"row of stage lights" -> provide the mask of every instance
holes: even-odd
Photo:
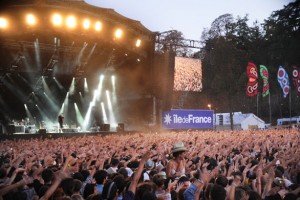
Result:
[[[54,14],[53,14],[51,18],[51,22],[53,26],[58,28],[63,26],[65,25],[68,29],[73,30],[78,26],[78,21],[76,17],[72,15],[68,16],[64,19],[62,15],[56,13]],[[99,21],[92,22],[88,19],[85,19],[81,21],[82,28],[85,30],[93,29],[97,32],[100,32],[102,29],[102,23]],[[33,14],[29,13],[29,14],[25,15],[25,22],[28,26],[33,27],[37,25],[38,21],[37,17]],[[9,21],[7,18],[3,17],[0,16],[0,30],[5,30],[9,28]],[[119,28],[115,30],[114,35],[115,38],[118,39],[122,38],[123,34],[123,30]],[[141,40],[140,39],[136,39],[135,46],[140,48],[141,44]]]

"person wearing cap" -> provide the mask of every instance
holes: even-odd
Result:
[[[173,158],[168,162],[166,172],[167,177],[176,178],[178,178],[185,175],[185,170],[186,164],[185,157],[185,153],[187,150],[184,145],[183,142],[176,142],[171,150],[171,152],[173,156]]]
[[[161,171],[157,173],[159,175],[164,179],[166,180],[167,179],[166,172],[165,171]]]
[[[146,170],[143,174],[144,181],[150,181],[150,176],[149,174],[151,170],[155,167],[155,164],[153,160],[152,159],[148,159],[146,163],[145,164],[145,168]]]

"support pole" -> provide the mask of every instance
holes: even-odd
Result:
[[[269,91],[269,122],[271,126],[272,124],[272,116],[271,103],[271,98],[270,97],[271,95]]]
[[[291,91],[289,91],[289,112],[290,122],[290,126],[291,124]]]
[[[259,106],[258,108],[258,104],[259,98],[258,100],[259,96],[259,92],[258,91],[257,98],[257,116],[258,118]]]

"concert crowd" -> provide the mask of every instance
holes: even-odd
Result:
[[[108,135],[84,136],[68,138],[52,138],[5,140],[0,142],[0,199],[9,200],[43,200],[47,199],[62,200],[105,200],[199,200],[240,200],[257,200],[262,199],[271,200],[280,199],[285,200],[300,199],[300,134],[298,129],[270,129],[268,130],[242,131],[209,131],[197,130],[175,131],[166,131],[147,133],[115,133]]]

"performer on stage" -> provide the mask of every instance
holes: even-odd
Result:
[[[61,130],[63,127],[63,123],[64,117],[62,112],[58,117],[58,120],[60,128]]]

